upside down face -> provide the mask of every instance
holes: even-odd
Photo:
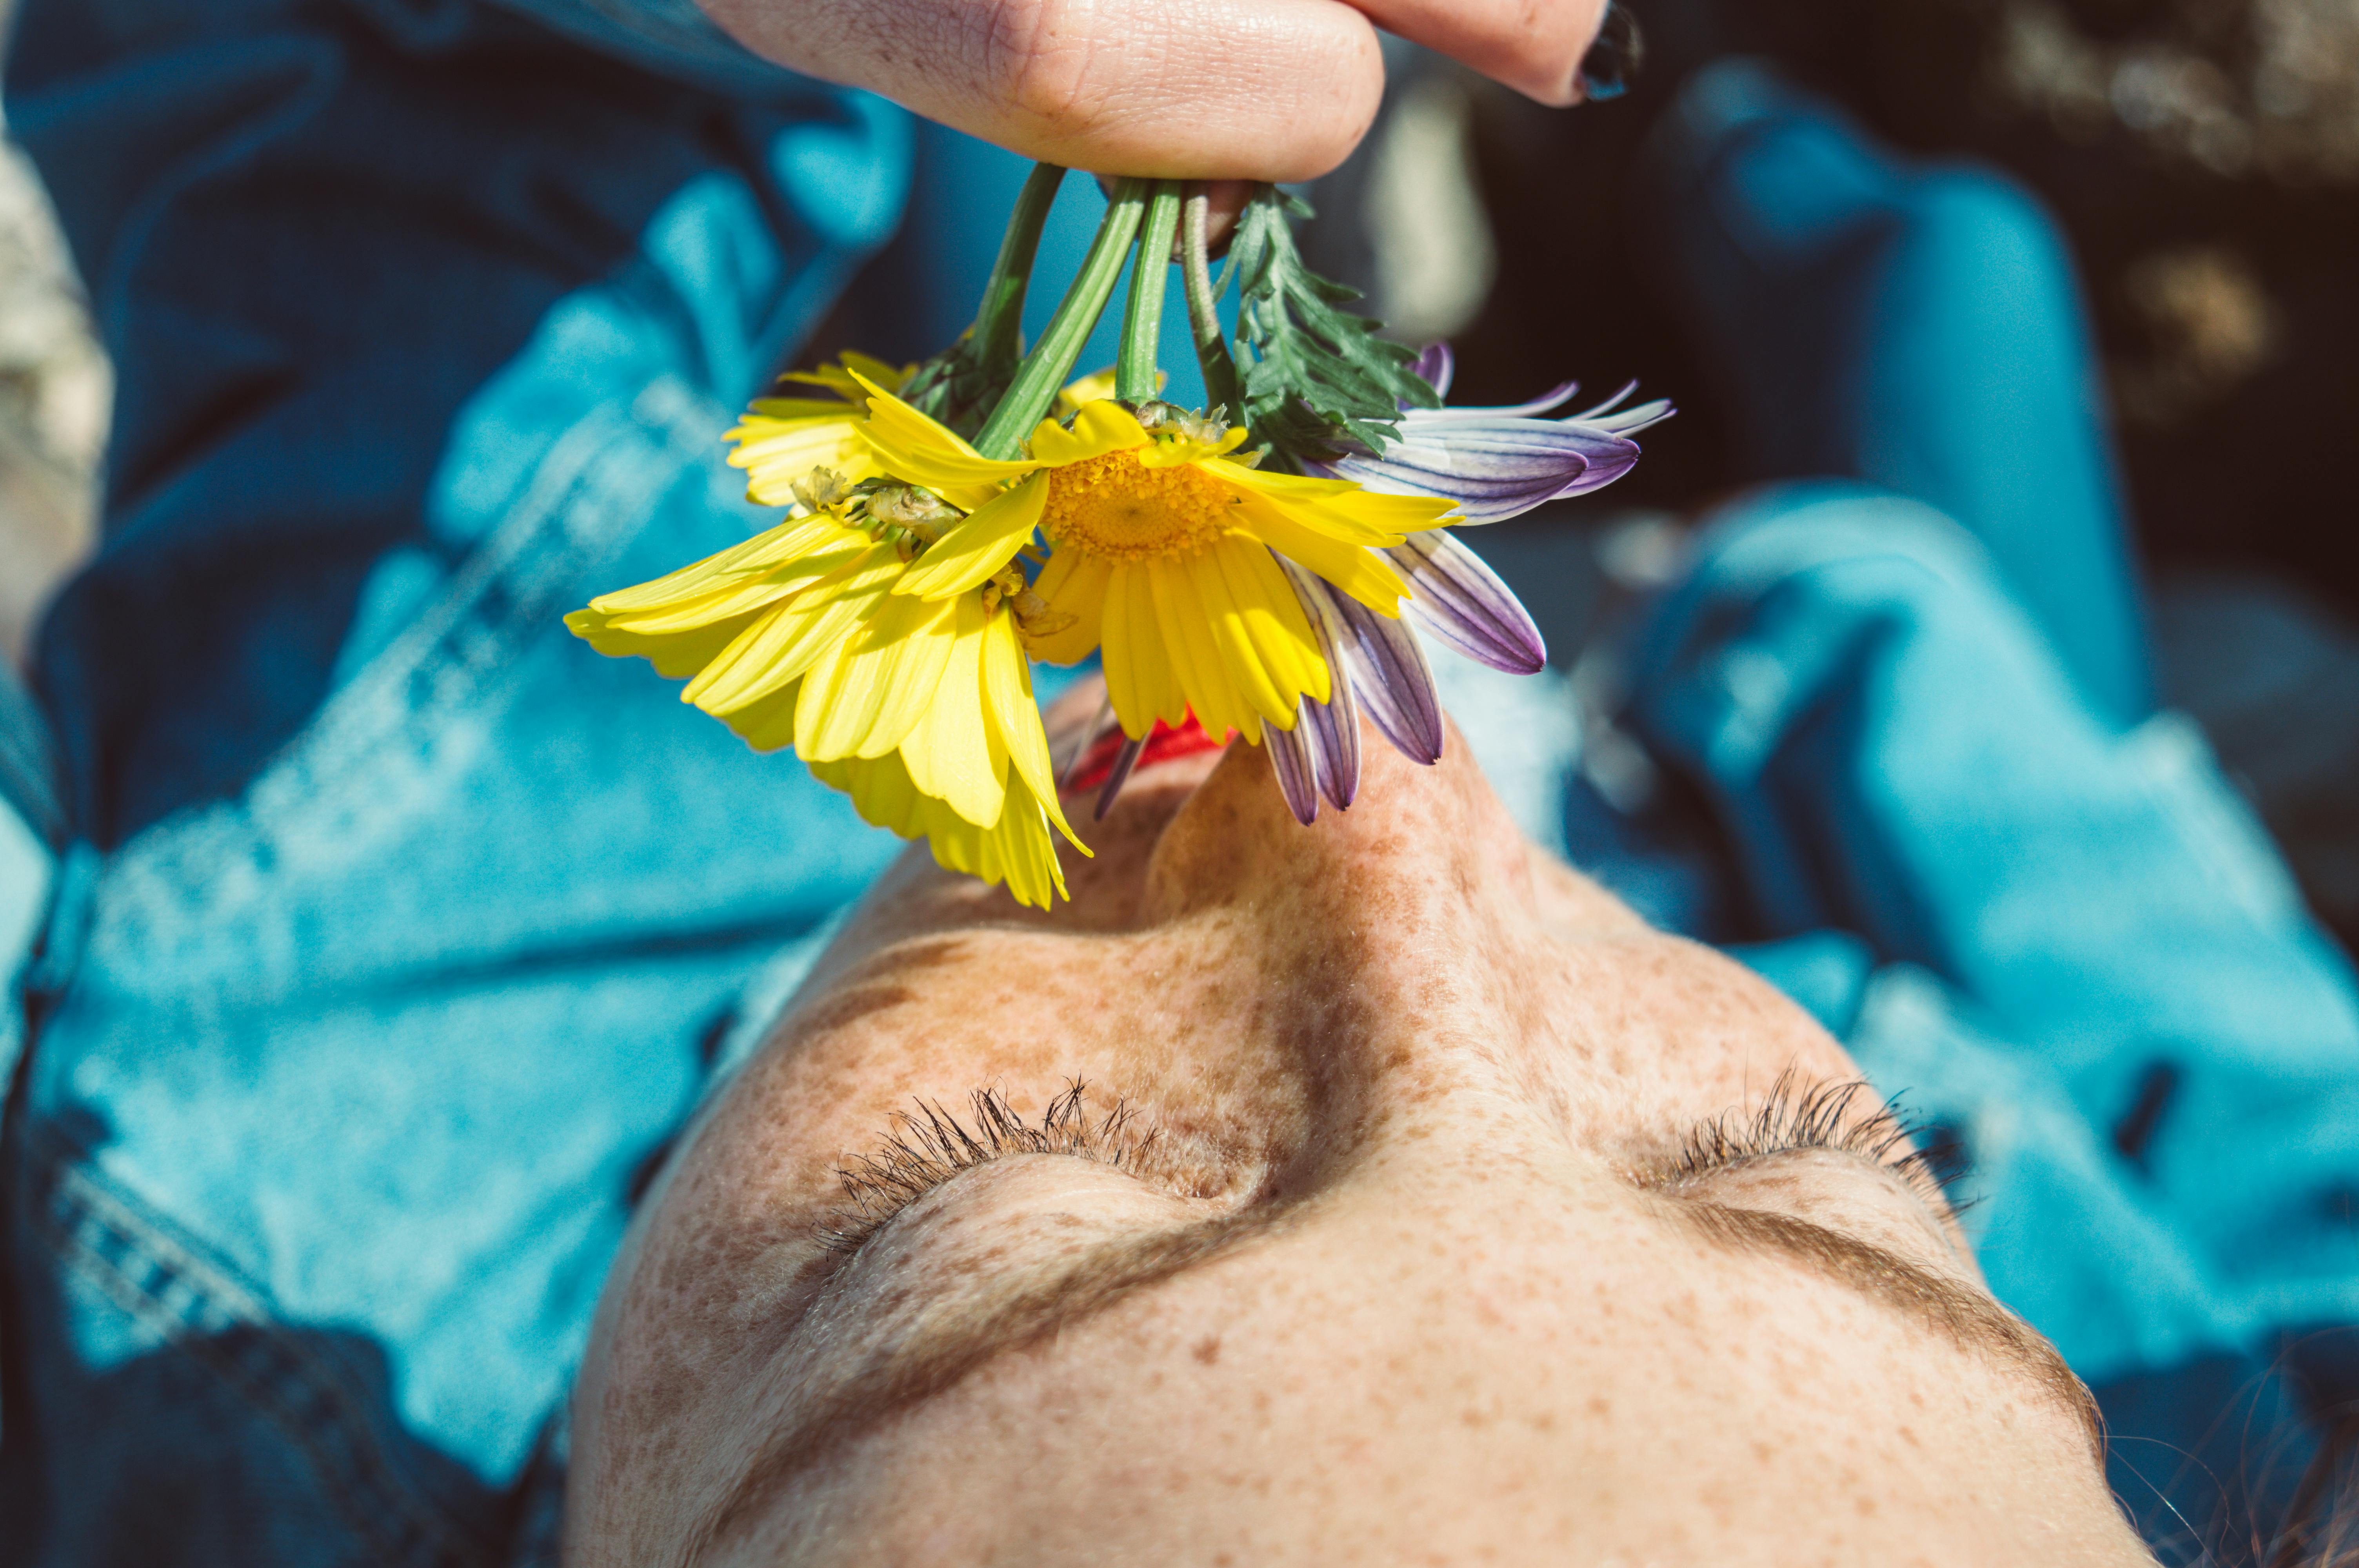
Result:
[[[1373,743],[1359,803],[1304,828],[1285,809],[1261,752],[1241,745],[1144,767],[1071,871],[1073,902],[1042,916],[912,855],[871,894],[766,1044],[701,1114],[645,1206],[609,1284],[578,1392],[567,1554],[573,1564],[820,1563],[2129,1563],[2147,1562],[2104,1490],[2086,1397],[2043,1341],[1990,1300],[1940,1195],[1836,1044],[1762,981],[1706,948],[1651,931],[1610,896],[1522,838],[1455,738],[1440,766],[1419,769]]]

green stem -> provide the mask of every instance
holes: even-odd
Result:
[[[1183,281],[1193,340],[1205,384],[1208,406],[1225,407],[1230,420],[1243,422],[1244,413],[1235,366],[1224,338],[1209,272],[1209,195],[1200,184],[1190,189],[1185,205],[1181,253]]]
[[[989,359],[1014,359],[1020,351],[1022,309],[1043,226],[1067,170],[1060,167],[1039,162],[1029,175],[1016,200],[995,265],[985,287],[973,329],[975,342]]]
[[[1146,209],[1147,181],[1128,178],[1119,180],[1103,222],[1079,273],[1042,335],[1023,362],[1015,379],[973,442],[977,451],[987,458],[1005,460],[1017,456],[1023,440],[1048,410],[1112,294]]]
[[[1158,397],[1158,357],[1173,238],[1180,211],[1180,187],[1175,180],[1157,180],[1139,243],[1116,368],[1115,397],[1136,405]]]

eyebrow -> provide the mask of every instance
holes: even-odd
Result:
[[[778,1488],[824,1454],[955,1386],[989,1361],[1041,1343],[1147,1289],[1181,1276],[1288,1224],[1293,1210],[1280,1207],[1228,1214],[1164,1235],[1120,1240],[1087,1252],[1067,1268],[1029,1278],[980,1311],[939,1314],[905,1337],[872,1351],[856,1371],[840,1380],[814,1411],[772,1433],[697,1529],[682,1561],[691,1564],[767,1507]],[[2105,1451],[2102,1420],[2091,1392],[2047,1340],[1988,1296],[1865,1240],[1780,1213],[1666,1195],[1674,1217],[1709,1243],[1728,1251],[1780,1257],[1911,1319],[1958,1346],[2025,1377],[2074,1417],[2102,1465]]]
[[[2102,1418],[2092,1393],[2047,1339],[1984,1292],[1941,1276],[1874,1243],[1787,1214],[1686,1198],[1669,1198],[1675,1215],[1691,1230],[1724,1251],[1780,1256],[1920,1323],[1963,1351],[1995,1363],[2026,1378],[2074,1417],[2102,1466],[2106,1444]]]

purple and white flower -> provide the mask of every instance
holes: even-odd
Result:
[[[1379,492],[1435,496],[1458,503],[1454,527],[1506,521],[1547,502],[1595,491],[1623,476],[1636,461],[1641,448],[1630,436],[1669,417],[1674,411],[1668,399],[1622,408],[1636,387],[1634,382],[1603,403],[1565,417],[1544,417],[1576,395],[1579,384],[1568,382],[1525,404],[1503,406],[1427,409],[1402,406],[1398,437],[1381,455],[1364,450],[1347,453],[1327,467],[1331,472]],[[1440,394],[1446,394],[1455,368],[1447,344],[1434,344],[1421,354],[1415,369]]]
[[[1533,674],[1546,664],[1545,640],[1507,584],[1445,528],[1438,527],[1383,551],[1412,589],[1401,621],[1387,620],[1280,558],[1321,640],[1332,679],[1329,703],[1302,699],[1293,730],[1264,730],[1282,793],[1299,821],[1314,822],[1321,796],[1342,810],[1355,797],[1361,764],[1356,712],[1363,710],[1397,750],[1421,764],[1437,762],[1444,747],[1441,708],[1430,668],[1412,625],[1464,656],[1511,674]],[[1485,408],[1401,409],[1400,438],[1381,455],[1362,451],[1340,457],[1326,470],[1379,492],[1436,496],[1458,503],[1451,526],[1497,523],[1552,501],[1600,489],[1630,470],[1641,450],[1630,436],[1672,416],[1668,399],[1623,408],[1635,382],[1604,403],[1566,418],[1542,417],[1574,396],[1578,384],[1568,383],[1525,405]],[[1416,369],[1440,394],[1446,394],[1455,364],[1446,344],[1434,344],[1421,354]]]

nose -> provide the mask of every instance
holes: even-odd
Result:
[[[1097,818],[1094,790],[1068,796],[1065,806],[1096,855],[1091,861],[1067,857],[1072,903],[1054,923],[1082,928],[1130,928],[1222,904],[1254,907],[1269,919],[1331,920],[1379,914],[1399,929],[1498,920],[1511,914],[1535,917],[1561,935],[1644,928],[1620,902],[1528,843],[1487,783],[1453,723],[1449,725],[1441,759],[1430,767],[1410,762],[1363,723],[1361,788],[1349,810],[1324,809],[1311,825],[1299,824],[1284,805],[1265,745],[1234,741],[1222,751],[1174,758],[1136,772],[1104,818]],[[1067,690],[1047,715],[1060,755],[1079,756],[1093,716],[1101,713],[1103,686],[1093,678]]]
[[[1166,813],[1154,851],[1145,870],[1147,913],[1170,919],[1208,906],[1229,905],[1261,910],[1264,918],[1353,925],[1375,917],[1398,929],[1459,921],[1497,903],[1532,910],[1527,844],[1452,729],[1439,763],[1427,767],[1404,759],[1371,730],[1363,734],[1363,784],[1351,809],[1324,809],[1310,826],[1298,821],[1283,801],[1266,747],[1233,742],[1192,787],[1141,804]]]

